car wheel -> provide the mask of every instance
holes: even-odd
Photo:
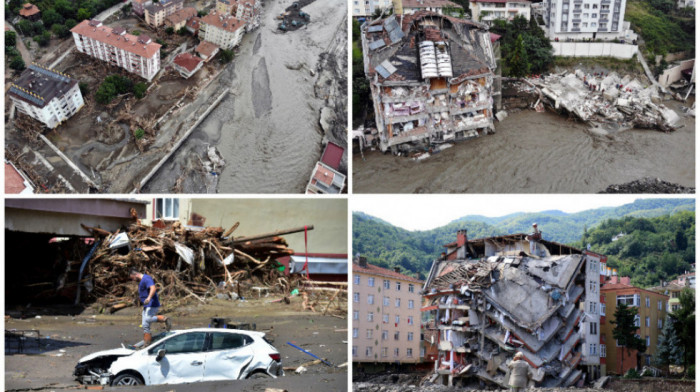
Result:
[[[112,383],[113,386],[125,386],[144,385],[143,381],[137,376],[133,374],[129,373],[125,373],[116,377]]]
[[[265,379],[270,378],[272,377],[268,374],[264,372],[257,372],[247,377],[250,379]]]

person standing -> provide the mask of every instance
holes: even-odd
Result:
[[[520,352],[515,354],[513,360],[508,364],[508,368],[511,369],[509,384],[511,388],[511,392],[522,392],[527,387],[531,372],[529,364],[523,360],[524,355]]]
[[[168,317],[161,315],[157,315],[159,309],[161,305],[159,299],[156,286],[151,276],[141,273],[135,269],[131,269],[129,274],[131,279],[139,282],[139,299],[141,304],[143,304],[142,319],[142,326],[144,333],[144,346],[148,346],[151,342],[152,338],[150,326],[152,322],[163,322],[166,326],[166,331],[170,331],[171,327],[171,321]]]

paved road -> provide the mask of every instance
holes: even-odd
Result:
[[[125,2],[121,2],[102,12],[96,16],[93,18],[97,20],[103,21],[110,17],[115,13],[119,11],[122,7],[128,4],[131,4],[131,0],[129,0]]]

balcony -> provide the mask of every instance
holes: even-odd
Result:
[[[579,32],[581,31],[580,28],[576,27],[577,28],[572,28],[571,31],[574,32]]]
[[[596,31],[601,32],[606,32],[608,31],[607,27],[601,27]]]
[[[609,14],[610,12],[610,10],[608,9],[601,9],[600,12],[602,14]]]

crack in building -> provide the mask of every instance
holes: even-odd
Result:
[[[604,359],[599,357],[600,335],[600,279],[606,260],[605,256],[544,240],[534,224],[535,231],[531,234],[515,234],[467,241],[466,231],[458,231],[456,242],[445,245],[448,249],[433,264],[423,289],[424,303],[423,312],[426,359],[435,359],[432,380],[449,385],[485,383],[508,388],[509,373],[508,364],[516,352],[520,351],[535,373],[530,386],[551,387],[568,387],[586,379],[594,379],[600,377],[600,366]]]
[[[393,15],[384,19],[371,21],[362,26],[362,47],[364,55],[364,71],[369,80],[374,107],[377,128],[380,135],[380,147],[383,152],[390,149],[395,153],[413,147],[468,139],[494,132],[493,119],[493,95],[500,94],[500,81],[496,82],[498,66],[491,39],[498,36],[491,35],[484,24],[421,10],[413,15]]]

